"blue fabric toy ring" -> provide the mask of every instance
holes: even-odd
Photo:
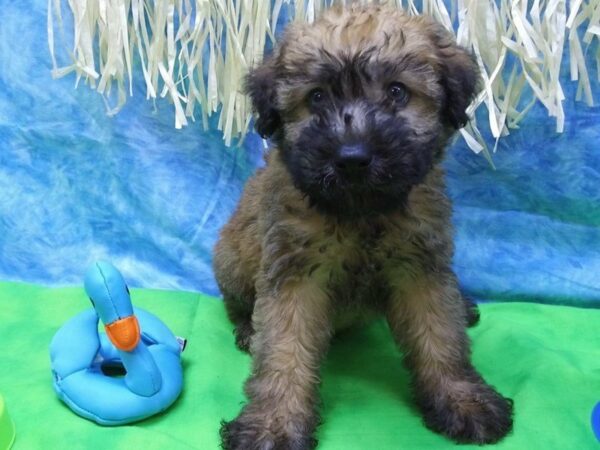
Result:
[[[50,347],[51,363],[56,393],[75,413],[103,425],[118,425],[138,421],[165,410],[175,401],[181,392],[183,380],[180,356],[182,348],[179,342],[163,322],[149,312],[132,306],[128,289],[120,273],[110,263],[98,262],[88,270],[85,279],[85,288],[94,308],[81,313],[71,319],[55,334]],[[99,333],[98,328],[99,319],[104,322],[106,333]],[[110,376],[108,372],[122,372],[122,377]]]

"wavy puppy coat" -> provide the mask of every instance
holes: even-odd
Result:
[[[450,222],[451,206],[446,196],[441,163],[448,139],[467,119],[465,112],[479,79],[475,63],[442,27],[425,17],[410,17],[395,9],[371,6],[329,11],[314,24],[291,24],[273,55],[248,76],[248,90],[257,114],[256,129],[275,143],[265,166],[248,183],[236,213],[224,228],[215,253],[215,270],[229,316],[235,325],[237,345],[253,354],[253,371],[245,386],[248,402],[235,420],[222,424],[221,437],[225,449],[312,449],[316,444],[319,367],[335,329],[383,313],[411,373],[415,399],[428,427],[459,442],[492,443],[503,437],[512,427],[512,403],[484,382],[470,362],[470,346],[465,330],[469,316],[477,312],[462,299],[451,266],[453,247]]]

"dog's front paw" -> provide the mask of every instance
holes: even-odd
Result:
[[[234,420],[229,422],[223,421],[220,428],[221,445],[224,450],[311,450],[316,447],[317,441],[310,434],[305,426],[282,420],[267,421],[265,415],[243,413]]]
[[[238,419],[228,422],[223,421],[220,428],[221,445],[224,450],[271,450],[275,449],[275,437],[266,429],[261,429],[260,425],[256,424],[245,423],[243,420],[238,418]]]
[[[433,395],[426,399],[421,399],[421,405],[424,415],[424,421],[429,428],[446,436],[459,443],[491,444],[500,441],[512,428],[513,401],[499,394],[490,386],[482,382],[472,383],[474,382],[450,382],[450,389]]]

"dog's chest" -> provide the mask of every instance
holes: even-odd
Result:
[[[367,306],[373,308],[378,306],[387,298],[388,284],[386,270],[388,263],[391,245],[386,237],[386,230],[378,224],[355,224],[351,225],[326,227],[317,239],[317,253],[312,255],[318,267],[314,275],[331,295],[338,309],[353,309]]]

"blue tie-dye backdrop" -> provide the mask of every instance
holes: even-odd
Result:
[[[262,141],[252,134],[241,148],[225,148],[218,131],[204,132],[198,123],[179,131],[174,129],[171,105],[161,99],[155,107],[146,101],[142,84],[135,84],[135,95],[115,118],[107,118],[101,97],[87,88],[74,89],[74,76],[52,81],[47,43],[45,1],[15,2],[0,0],[0,278],[55,285],[80,284],[85,266],[98,257],[111,259],[135,286],[218,292],[210,268],[211,250],[218,230],[234,208],[244,181],[262,161]],[[589,303],[600,299],[600,110],[566,100],[567,120],[565,133],[559,136],[542,108],[535,108],[520,129],[501,141],[495,159],[496,171],[459,141],[450,152],[448,166],[450,191],[455,200],[457,249],[455,268],[466,290],[481,299],[519,299],[552,302]],[[600,102],[599,85],[594,80],[595,98]],[[566,81],[568,95],[573,98],[573,85]]]

